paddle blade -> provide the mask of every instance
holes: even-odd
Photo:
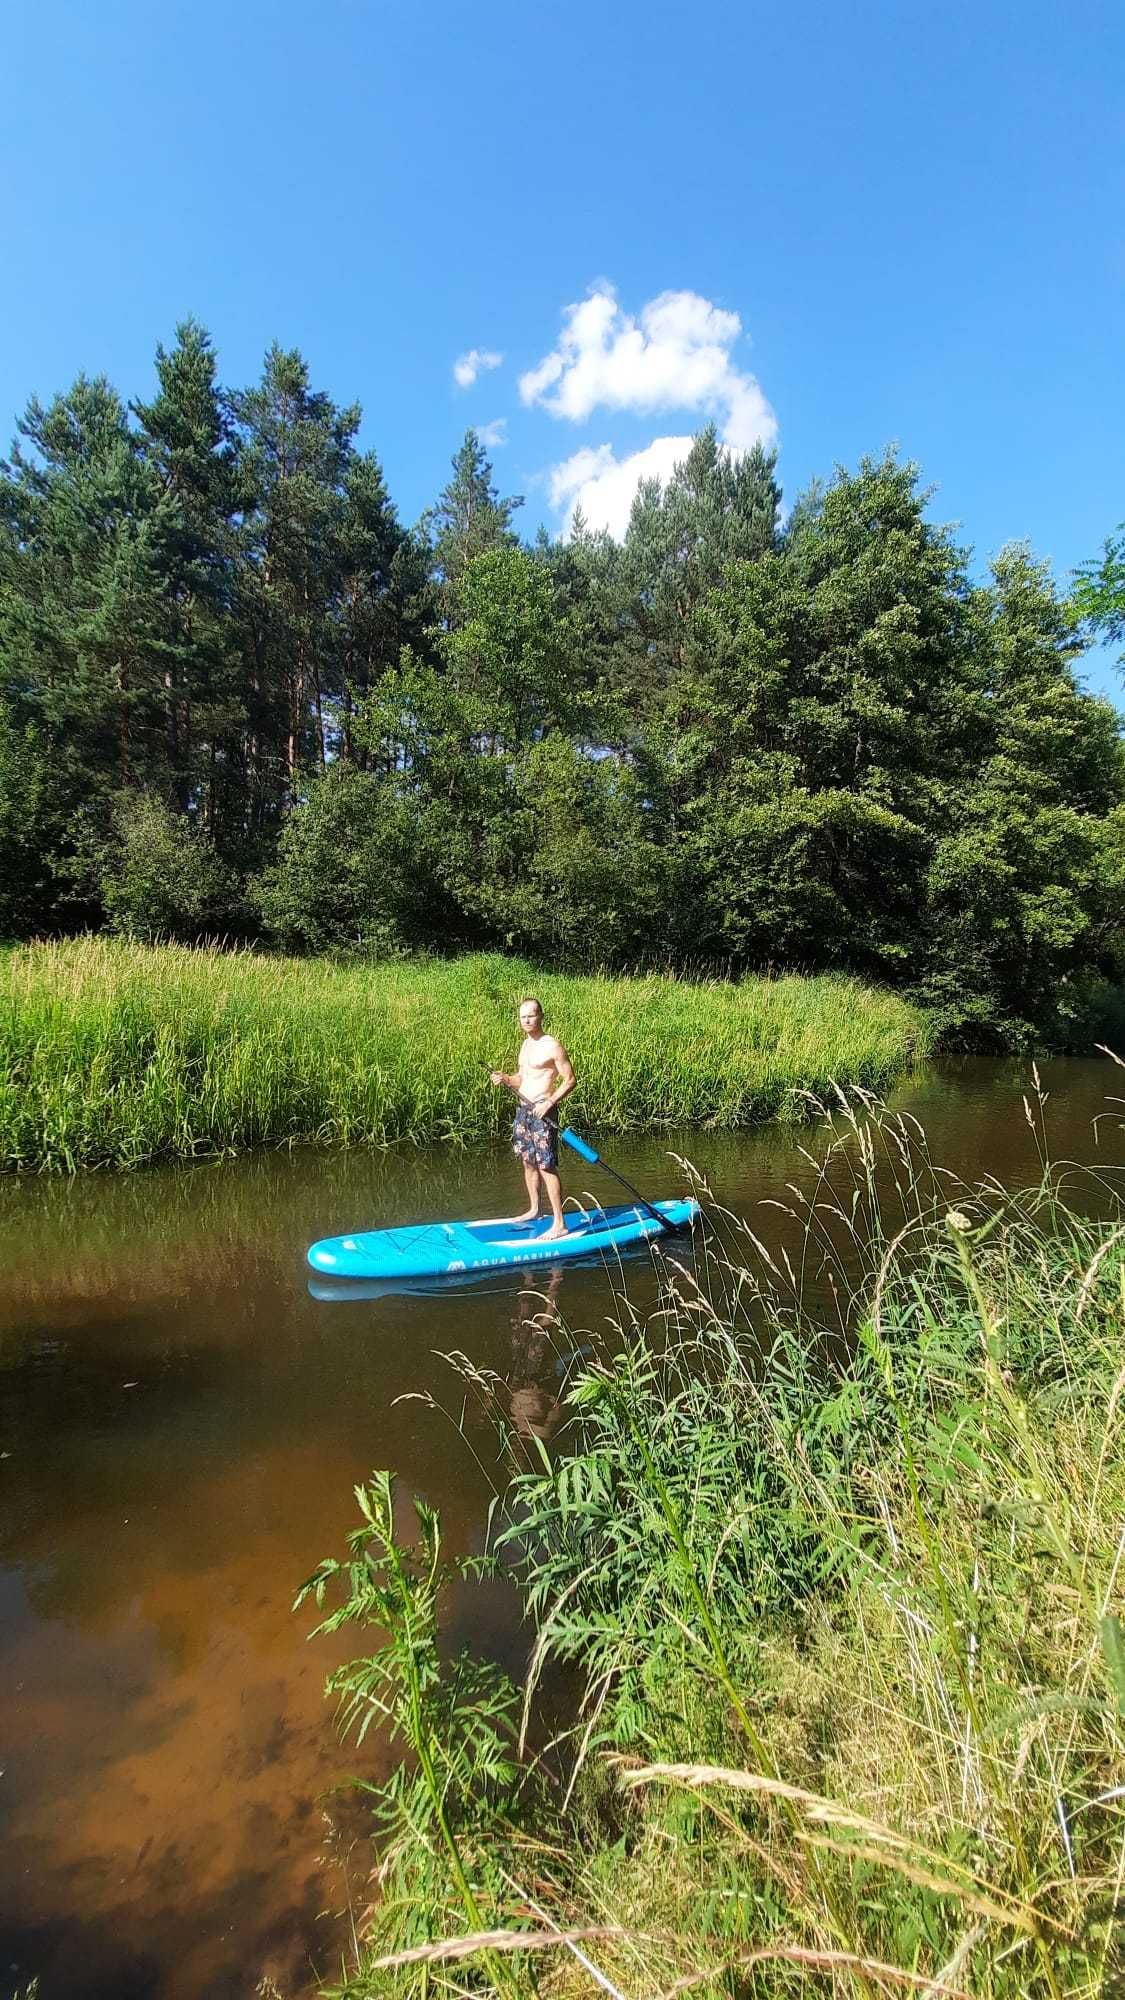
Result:
[[[567,1127],[561,1130],[560,1137],[567,1146],[589,1164],[594,1165],[599,1164],[599,1155],[586,1141],[571,1128]]]

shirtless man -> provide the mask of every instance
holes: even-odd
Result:
[[[533,1221],[539,1214],[541,1186],[546,1190],[554,1221],[543,1237],[547,1242],[565,1235],[561,1183],[558,1168],[557,1106],[574,1090],[576,1078],[568,1053],[556,1037],[544,1033],[542,1008],[539,1000],[530,996],[519,1005],[519,1022],[525,1038],[520,1051],[517,1074],[491,1071],[491,1083],[515,1090],[522,1100],[513,1123],[512,1144],[516,1157],[522,1162],[529,1206],[515,1221]]]

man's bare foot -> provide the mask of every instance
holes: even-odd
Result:
[[[549,1230],[545,1232],[540,1240],[544,1242],[548,1242],[561,1239],[567,1234],[565,1222],[557,1221]]]
[[[514,1225],[532,1222],[538,1218],[539,1212],[538,1208],[533,1208],[527,1210],[516,1216],[508,1220]]]

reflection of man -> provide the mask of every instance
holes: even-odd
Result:
[[[527,1286],[518,1293],[512,1324],[512,1361],[509,1373],[509,1412],[514,1429],[522,1436],[548,1440],[557,1428],[561,1412],[558,1396],[550,1392],[542,1380],[544,1364],[550,1348],[550,1327],[557,1323],[555,1301],[563,1275],[562,1265],[555,1265],[548,1275],[545,1293]]]
[[[539,1000],[530,996],[519,1005],[519,1022],[524,1035],[515,1075],[492,1070],[492,1084],[517,1090],[522,1100],[511,1131],[513,1151],[522,1162],[528,1199],[528,1209],[514,1220],[521,1222],[534,1220],[539,1214],[541,1185],[546,1191],[553,1215],[552,1225],[541,1240],[552,1241],[565,1235],[561,1183],[558,1168],[558,1136],[557,1107],[575,1087],[575,1075],[569,1056],[557,1037],[544,1033],[542,1008]]]

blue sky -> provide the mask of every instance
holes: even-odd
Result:
[[[576,494],[616,520],[638,467],[661,467],[709,414],[733,444],[775,435],[786,492],[895,440],[935,486],[934,514],[957,523],[979,566],[1008,538],[1025,538],[1065,576],[1125,515],[1125,8],[1116,0],[931,3],[587,4],[551,10],[493,0],[410,9],[362,0],[12,2],[5,14],[5,108],[0,130],[5,308],[0,317],[0,423],[6,436],[31,391],[47,397],[81,370],[106,372],[127,395],[148,393],[154,346],[190,311],[212,330],[226,382],[250,381],[271,338],[304,350],[316,385],[365,407],[363,439],[379,452],[401,512],[412,520],[438,491],[465,426],[503,426],[493,456],[499,486],[528,496],[521,525],[560,528]],[[504,358],[459,388],[453,364],[473,351]],[[1124,698],[1106,655],[1088,662],[1089,683]]]

